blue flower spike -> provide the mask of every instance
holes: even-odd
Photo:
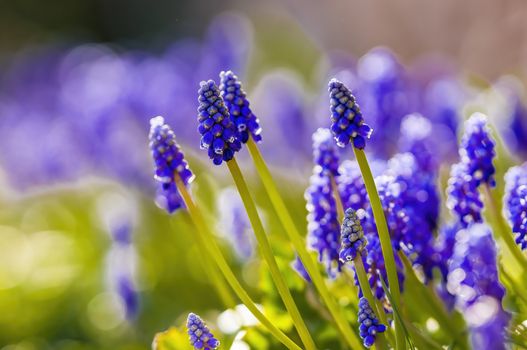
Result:
[[[463,163],[457,163],[452,166],[447,189],[447,200],[446,205],[458,218],[461,225],[465,228],[474,223],[478,223],[482,222],[482,217],[483,203],[477,188],[477,183],[469,173],[467,164]]]
[[[330,130],[326,128],[318,128],[312,136],[313,144],[313,154],[314,162],[321,172],[335,177],[339,175],[339,159],[338,150]]]
[[[171,214],[185,205],[175,185],[175,175],[177,174],[186,187],[193,181],[194,175],[190,169],[179,146],[176,141],[174,132],[161,116],[157,116],[150,120],[149,145],[155,166],[154,178],[158,181],[160,185],[156,201],[159,205]]]
[[[465,123],[465,131],[461,140],[460,153],[461,161],[467,165],[467,170],[478,186],[482,183],[486,183],[492,187],[496,184],[494,179],[495,171],[493,160],[495,156],[495,144],[491,137],[487,117],[481,113],[474,113]]]
[[[339,258],[342,263],[351,262],[359,255],[363,255],[367,242],[365,238],[362,226],[359,218],[356,213],[352,208],[348,208],[345,213],[341,228],[341,248],[339,254]]]
[[[358,316],[360,337],[363,339],[363,343],[365,347],[370,348],[375,342],[377,333],[381,333],[385,332],[386,328],[385,324],[380,324],[374,313],[366,298],[362,296],[359,301],[359,312]]]
[[[331,130],[336,141],[339,147],[344,147],[352,140],[354,148],[364,149],[366,144],[366,140],[371,136],[372,130],[364,121],[360,108],[350,90],[341,82],[334,78],[329,83],[331,122]]]
[[[262,141],[261,133],[261,129],[258,118],[254,114],[250,108],[250,104],[243,89],[240,81],[236,75],[231,71],[222,71],[220,74],[220,87],[221,95],[233,121],[239,133],[239,138],[242,143],[246,143],[248,140],[250,135],[256,143]]]
[[[522,165],[510,168],[505,175],[505,199],[504,197],[506,213],[513,232],[515,235],[515,241],[523,251],[527,249],[527,162]]]
[[[229,112],[222,99],[218,88],[214,81],[201,81],[198,93],[199,108],[198,106],[198,119],[199,125],[198,130],[201,136],[200,148],[208,150],[208,155],[215,165],[219,165],[224,161],[228,161],[232,159],[235,153],[241,149],[241,143],[238,136],[238,132],[230,117]]]
[[[199,316],[193,313],[189,313],[187,320],[187,325],[188,333],[190,340],[190,344],[196,349],[209,350],[213,350],[219,348],[220,342],[215,338],[206,325]]]

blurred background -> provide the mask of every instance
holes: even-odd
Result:
[[[319,127],[328,127],[327,82],[334,75],[348,84],[355,92],[374,129],[371,156],[386,161],[400,147],[399,131],[405,115],[418,112],[430,119],[438,161],[446,166],[457,158],[458,123],[473,110],[486,112],[505,141],[503,148],[509,163],[523,161],[527,155],[527,112],[524,98],[527,69],[527,3],[521,0],[421,1],[416,0],[324,1],[142,1],[138,0],[74,1],[0,1],[0,311],[0,350],[52,349],[148,349],[156,332],[181,324],[190,310],[216,321],[222,307],[196,262],[201,250],[193,244],[190,221],[183,211],[170,216],[162,209],[166,204],[156,191],[148,145],[149,118],[162,114],[173,128],[196,176],[193,192],[220,236],[233,265],[256,297],[265,294],[250,239],[238,220],[240,204],[224,167],[212,167],[199,146],[196,118],[198,82],[218,78],[219,71],[231,69],[241,78],[263,130],[262,152],[273,168],[300,228],[305,232],[305,191],[311,168],[311,134]],[[291,284],[302,293],[302,281],[287,265],[295,255],[287,249],[280,253]],[[271,235],[277,229],[264,194],[256,196]],[[258,182],[253,180],[245,151],[239,154],[255,194],[263,194]]]

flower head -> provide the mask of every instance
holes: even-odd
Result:
[[[345,147],[351,141],[353,141],[353,146],[359,149],[364,149],[366,144],[364,140],[370,137],[372,130],[364,121],[360,108],[350,90],[341,82],[336,79],[332,79],[329,83],[331,122],[331,130],[338,146]]]
[[[341,246],[339,254],[339,258],[342,263],[353,261],[357,255],[362,255],[367,243],[364,234],[360,220],[356,213],[352,208],[348,208],[345,213],[341,228]]]
[[[238,132],[235,125],[232,121],[223,100],[220,95],[220,91],[214,81],[210,80],[206,82],[202,80],[198,93],[199,97],[198,118],[199,125],[198,130],[201,136],[200,148],[208,150],[208,155],[215,165],[219,165],[224,161],[228,161],[232,159],[235,153],[241,149],[241,143],[238,137]]]
[[[255,142],[260,142],[262,138],[261,135],[261,129],[258,118],[253,113],[246,95],[238,78],[232,71],[222,71],[220,74],[221,83],[219,88],[221,92],[221,95],[229,111],[231,118],[239,132],[239,138],[242,143],[247,143],[250,134]]]
[[[494,144],[490,134],[487,117],[481,113],[474,113],[465,123],[465,131],[461,141],[460,151],[461,162],[465,163],[467,167],[467,173],[475,180],[477,187],[482,183],[488,184],[495,187],[495,178],[494,180],[495,169],[493,163],[493,159],[495,155]]]
[[[320,171],[333,176],[338,176],[339,160],[338,150],[334,141],[330,130],[325,128],[319,128],[314,132],[312,137],[313,143],[313,156],[315,165],[318,166]]]
[[[385,332],[386,326],[380,323],[373,311],[366,298],[361,297],[359,301],[359,311],[358,316],[360,337],[363,339],[363,343],[365,347],[370,348],[375,342],[377,333]]]
[[[351,208],[357,211],[367,209],[369,205],[366,188],[364,184],[358,163],[356,161],[346,160],[342,162],[339,168],[339,174],[337,181],[338,189],[343,202],[343,206],[347,208]]]
[[[220,343],[213,335],[209,330],[205,323],[201,319],[199,316],[193,313],[189,313],[187,320],[187,324],[188,334],[190,338],[190,343],[195,349],[212,350],[219,348]]]
[[[172,213],[179,208],[183,206],[183,202],[177,190],[175,183],[175,176],[177,176],[187,187],[194,178],[194,176],[189,167],[179,146],[176,142],[174,133],[168,124],[166,124],[163,117],[157,116],[150,120],[151,126],[149,136],[151,153],[155,164],[155,174],[154,178],[160,183],[158,195],[156,201],[161,207]]]
[[[340,271],[339,254],[339,245],[340,229],[338,219],[335,199],[332,192],[332,188],[330,178],[316,171],[310,178],[310,185],[305,194],[307,202],[308,216],[308,243],[310,247],[318,252],[319,261],[325,263],[328,274],[333,278],[335,274],[335,265]]]
[[[505,176],[505,204],[506,214],[511,225],[513,232],[516,236],[515,242],[523,249],[527,249],[527,162],[521,166],[516,166],[509,169]]]
[[[482,221],[481,213],[483,208],[483,203],[477,188],[477,183],[468,172],[468,166],[464,163],[457,163],[452,166],[448,182],[447,193],[447,200],[446,205],[459,219],[460,224],[464,227],[468,227],[471,223],[478,223]]]

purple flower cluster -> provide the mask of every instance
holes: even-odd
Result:
[[[359,301],[359,311],[358,316],[360,337],[363,339],[363,343],[365,347],[370,348],[375,342],[377,333],[382,333],[386,331],[386,326],[380,323],[373,311],[366,298],[361,297]]]
[[[169,213],[172,213],[184,205],[183,201],[177,189],[175,182],[177,175],[186,187],[195,178],[189,167],[179,146],[176,142],[175,135],[170,126],[166,124],[163,117],[159,116],[151,119],[150,124],[151,125],[149,137],[150,141],[150,148],[155,165],[155,178],[160,184],[156,202]]]
[[[491,186],[495,186],[495,178],[494,180],[495,169],[493,165],[493,158],[495,157],[494,142],[490,135],[490,131],[488,127],[488,121],[486,116],[480,113],[474,113],[465,123],[465,131],[461,141],[459,152],[462,163],[466,164],[466,168],[467,174],[471,176],[478,187],[482,183],[487,184]]]
[[[201,135],[200,147],[208,151],[208,155],[215,165],[219,165],[224,161],[228,161],[232,159],[235,153],[241,149],[241,144],[236,126],[231,119],[229,112],[220,95],[220,92],[214,81],[201,81],[198,93],[199,108],[198,106],[198,119],[199,125],[198,130]]]
[[[242,143],[246,143],[248,140],[250,135],[255,142],[260,142],[262,138],[261,135],[261,129],[258,118],[253,113],[246,95],[238,78],[232,71],[221,71],[220,76],[221,82],[219,87],[223,100],[229,111],[231,118],[238,130],[239,134],[239,138]]]
[[[452,166],[448,182],[447,193],[447,200],[446,205],[458,218],[460,223],[463,227],[467,227],[473,223],[478,223],[482,222],[482,218],[481,214],[483,207],[483,203],[480,195],[478,191],[477,184],[469,174],[466,163],[457,163]]]
[[[338,149],[333,138],[330,130],[325,128],[319,128],[314,132],[312,137],[313,143],[313,151],[314,165],[318,168],[316,171],[332,176],[337,177],[339,174],[339,158]]]
[[[448,291],[456,295],[458,307],[462,309],[471,330],[471,341],[474,348],[505,349],[505,330],[510,316],[502,309],[502,302],[505,291],[499,280],[497,266],[497,259],[496,244],[492,237],[490,228],[483,224],[474,224],[469,227],[458,232],[457,237],[457,242],[449,269],[448,280]]]
[[[341,82],[336,79],[332,79],[329,83],[331,122],[331,129],[338,146],[344,147],[352,140],[354,148],[364,149],[366,144],[366,139],[370,137],[372,130],[364,121],[360,108],[350,90]]]
[[[339,243],[340,231],[335,199],[333,195],[332,186],[330,178],[321,173],[315,172],[310,178],[310,185],[306,191],[305,196],[307,202],[308,218],[308,246],[318,252],[319,261],[324,263],[329,276],[334,277],[340,269],[339,255],[340,241]]]
[[[527,162],[522,165],[510,168],[505,175],[505,187],[504,207],[513,232],[516,236],[515,240],[522,250],[527,248]]]
[[[344,263],[353,261],[358,256],[356,255],[362,256],[367,243],[364,234],[360,220],[356,213],[352,208],[347,208],[341,227],[341,238],[340,236],[341,246],[339,256],[340,261],[344,264]]]
[[[213,350],[219,348],[220,342],[215,338],[206,325],[199,316],[193,313],[190,313],[187,318],[187,328],[191,346],[195,349],[209,350]]]
[[[346,208],[351,208],[357,211],[365,211],[369,205],[366,188],[363,181],[359,166],[356,161],[344,160],[338,169],[339,174],[337,181],[338,189],[343,202],[343,206]]]

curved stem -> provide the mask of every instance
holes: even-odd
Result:
[[[493,220],[498,227],[498,230],[492,230],[497,231],[499,236],[505,244],[510,252],[514,257],[521,267],[526,274],[527,270],[527,256],[523,254],[520,248],[516,243],[514,239],[512,231],[507,223],[504,218],[499,211],[497,202],[494,197],[490,187],[488,184],[483,184],[483,190],[486,201],[490,208],[490,213],[492,216]]]
[[[374,180],[364,151],[353,147],[353,150],[360,168],[370,201],[381,245],[382,252],[385,262],[386,270],[388,279],[389,289],[392,296],[395,308],[400,310],[400,290],[394,255],[386,219]],[[396,350],[406,349],[406,342],[404,333],[402,328],[401,321],[395,318]]]
[[[316,262],[306,248],[305,242],[295,225],[293,220],[281,196],[269,170],[256,144],[250,137],[247,146],[257,171],[278,217],[290,239],[303,264],[312,280],[315,287],[318,291],[321,298],[328,309],[336,324],[338,329],[346,343],[353,349],[362,349],[362,343],[353,331],[341,310],[333,298],[319,270]]]
[[[207,254],[203,259],[199,259],[202,265],[207,278],[211,281],[219,295],[223,303],[226,308],[231,309],[236,306],[236,302],[232,296],[230,290],[226,286],[221,276],[217,272],[217,268]],[[202,235],[196,235],[198,242],[198,247],[203,247],[207,244]],[[187,211],[185,216],[188,220],[194,222]]]
[[[314,342],[300,313],[294,301],[285,281],[279,269],[271,247],[258,213],[253,199],[235,158],[227,162],[227,164],[243,202],[257,240],[260,251],[268,266],[271,275],[273,279],[286,308],[292,317],[295,326],[307,350],[316,349]]]
[[[189,193],[179,177],[176,174],[176,186],[184,201],[190,215],[197,229],[197,234],[202,236],[203,240],[207,242],[204,246],[206,253],[210,254],[227,281],[236,294],[254,316],[261,322],[263,326],[267,328],[272,335],[289,349],[294,350],[300,350],[302,349],[289,338],[280,330],[261,312],[241,285],[230,268],[215,240],[214,236],[206,224],[201,213],[194,203]]]

